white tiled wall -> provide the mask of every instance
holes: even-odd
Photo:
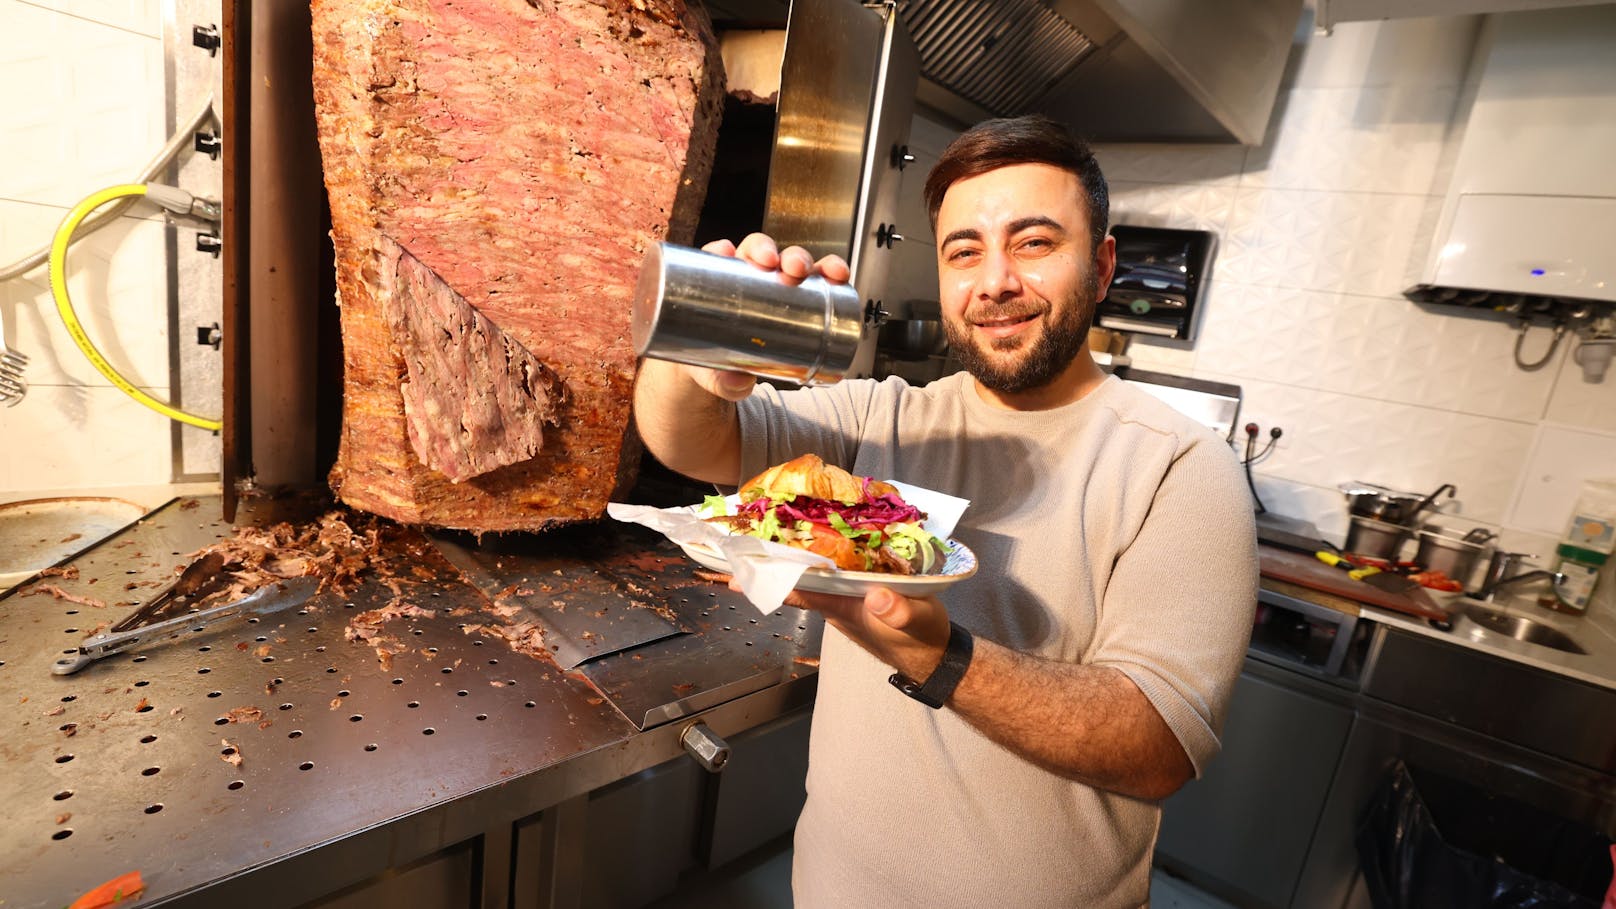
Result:
[[[166,142],[162,2],[155,0],[0,0],[0,110],[6,140],[0,143],[0,266],[46,245],[68,209],[95,190],[132,180]],[[165,483],[173,478],[170,421],[134,403],[96,372],[71,341],[54,307],[44,266],[0,285],[0,314],[10,346],[31,358],[25,374],[31,389],[23,402],[0,412],[0,496],[13,499],[31,492]],[[68,259],[69,292],[87,333],[116,370],[160,400],[169,397],[168,285],[163,222],[144,202],[113,224],[75,244]]]
[[[1602,444],[1616,433],[1616,378],[1588,385],[1563,344],[1545,369],[1524,373],[1513,364],[1514,327],[1508,322],[1431,313],[1400,296],[1422,269],[1474,88],[1471,63],[1482,21],[1477,16],[1343,24],[1326,38],[1302,30],[1263,146],[1111,145],[1097,149],[1111,186],[1113,222],[1209,229],[1221,238],[1201,334],[1193,346],[1138,337],[1127,352],[1143,368],[1233,382],[1244,391],[1243,422],[1284,429],[1274,454],[1257,469],[1258,489],[1271,510],[1311,520],[1338,543],[1346,536],[1347,514],[1337,484],[1357,479],[1424,493],[1450,481],[1460,490],[1442,521],[1460,532],[1481,524],[1500,531],[1504,546],[1548,554],[1554,541],[1517,510],[1519,496],[1549,470],[1535,444],[1543,428],[1561,424],[1581,431],[1553,434],[1559,445]],[[918,260],[903,267],[916,288],[936,288]],[[1525,341],[1529,360],[1546,349],[1549,331],[1537,328]],[[919,196],[918,180],[906,181],[905,195]]]

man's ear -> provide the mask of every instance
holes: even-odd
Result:
[[[1094,302],[1098,302],[1105,299],[1116,267],[1116,246],[1114,238],[1108,234],[1096,250],[1094,256],[1095,279],[1098,291]]]

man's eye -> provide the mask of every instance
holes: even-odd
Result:
[[[1026,240],[1021,244],[1023,249],[1035,250],[1036,251],[1046,250],[1053,247],[1053,243],[1046,238],[1034,237]]]
[[[946,257],[948,262],[955,263],[961,263],[966,262],[973,258],[977,255],[977,250],[963,249],[948,253]]]

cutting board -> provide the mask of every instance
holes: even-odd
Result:
[[[1351,577],[1345,572],[1325,564],[1312,556],[1266,546],[1259,546],[1261,575],[1295,584],[1307,588],[1355,600],[1373,606],[1427,619],[1446,620],[1447,615],[1421,588],[1399,594],[1377,588]]]

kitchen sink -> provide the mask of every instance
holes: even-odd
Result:
[[[1461,601],[1454,613],[1453,627],[1456,632],[1464,632],[1466,624],[1521,641],[1568,653],[1581,654],[1588,653],[1572,637],[1549,625],[1526,617],[1494,610],[1474,601]]]

